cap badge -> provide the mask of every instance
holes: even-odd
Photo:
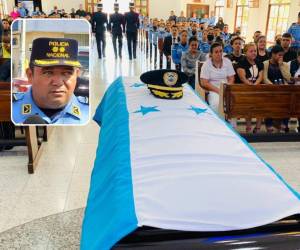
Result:
[[[166,72],[163,76],[164,83],[168,86],[174,86],[177,82],[178,78],[178,74],[175,72]]]

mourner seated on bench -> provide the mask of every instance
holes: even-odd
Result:
[[[210,57],[203,65],[201,69],[201,84],[205,89],[209,91],[208,97],[208,101],[211,107],[216,111],[218,111],[219,101],[219,95],[220,87],[221,83],[225,83],[234,84],[234,78],[235,72],[231,62],[228,58],[223,58],[223,49],[222,45],[218,43],[214,43],[210,49]]]
[[[277,45],[272,48],[271,53],[271,59],[266,61],[264,61],[264,82],[267,84],[287,84],[291,82],[291,73],[290,75],[288,64],[283,61],[284,51],[284,49],[280,46]],[[280,131],[287,132],[289,131],[288,123],[290,119],[286,118],[281,121],[277,120],[277,124],[276,128]],[[273,127],[274,123],[272,118],[269,118],[265,120],[266,126],[268,132],[273,132],[274,128]]]
[[[263,64],[258,60],[257,59],[257,49],[255,44],[254,43],[250,43],[245,45],[244,50],[245,56],[242,60],[237,63],[236,68],[237,72],[236,83],[241,83],[249,85],[258,85],[262,83],[263,81]],[[251,122],[251,117],[247,117],[246,120],[246,133],[248,133],[252,131]],[[253,133],[254,133],[258,132],[261,128],[261,120],[257,118],[255,129],[254,127]]]
[[[252,117],[256,117],[258,119],[265,119],[269,117],[281,121],[287,117],[292,118],[298,118],[300,115],[300,86],[294,85],[275,85],[267,84],[253,85],[225,84],[222,89],[223,96],[220,101],[226,119],[238,118],[245,117],[245,114]],[[295,137],[295,133],[265,134],[261,133],[259,136],[266,135],[267,138],[274,136],[273,141],[277,141],[276,137],[283,141],[299,141],[299,136]],[[263,141],[262,136],[260,141]]]

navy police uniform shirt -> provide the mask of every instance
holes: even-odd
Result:
[[[108,21],[107,14],[102,12],[95,12],[92,18],[92,28],[93,32],[98,33],[104,33],[106,29],[105,25],[108,26]]]
[[[293,44],[292,42],[292,47],[297,48],[295,49],[300,49],[300,24],[296,23],[293,23],[288,30],[288,33],[290,33],[294,39]]]
[[[125,19],[123,15],[119,13],[115,13],[110,15],[109,28],[112,33],[112,34],[117,35],[122,35],[122,31],[123,33],[125,30]]]
[[[40,116],[46,123],[51,124],[84,124],[88,121],[89,115],[89,106],[85,100],[81,100],[80,97],[73,95],[69,103],[51,119],[36,105],[32,97],[31,89],[25,93],[14,94],[13,111],[12,117],[14,122],[17,124],[25,123],[24,122],[26,119],[34,115]]]
[[[125,14],[126,30],[128,32],[137,32],[137,31],[139,27],[139,15],[135,12],[131,11],[126,13]]]

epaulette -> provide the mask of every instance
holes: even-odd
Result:
[[[13,96],[13,102],[18,101],[23,99],[25,95],[25,93],[14,93]]]
[[[89,103],[89,98],[85,96],[77,96],[77,100],[82,104],[88,105]]]

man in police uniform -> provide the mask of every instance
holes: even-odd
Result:
[[[127,37],[128,51],[129,55],[129,59],[132,60],[132,56],[133,54],[133,58],[136,59],[136,55],[137,37],[139,25],[139,17],[138,13],[134,12],[134,10],[135,6],[133,2],[130,2],[130,12],[125,13],[126,33]]]
[[[122,34],[125,30],[125,20],[123,15],[119,13],[118,14],[119,9],[119,5],[116,0],[114,7],[115,13],[110,15],[109,28],[109,29],[112,34],[112,38],[114,50],[115,58],[116,59],[117,59],[119,53],[119,57],[121,60],[122,56],[122,38],[123,38]],[[118,38],[118,52],[116,42]]]
[[[298,14],[298,21],[297,23],[293,23],[289,29],[288,30],[288,34],[289,32],[292,36],[294,40],[291,46],[292,47],[298,50],[300,50],[300,11]]]
[[[94,14],[92,18],[92,29],[94,33],[95,33],[97,46],[98,54],[99,59],[106,56],[105,55],[106,39],[105,34],[106,28],[108,25],[108,23],[107,14],[102,12],[103,6],[103,4],[102,3],[98,3],[97,6],[97,12],[95,13]]]
[[[78,52],[78,45],[77,41],[73,39],[57,38],[38,38],[33,41],[29,68],[25,69],[28,78],[28,82],[32,84],[31,88],[26,93],[14,94],[13,109],[12,117],[14,123],[19,124],[84,124],[88,121],[89,113],[89,106],[85,99],[75,96],[74,92],[79,74],[81,65],[77,58]]]

